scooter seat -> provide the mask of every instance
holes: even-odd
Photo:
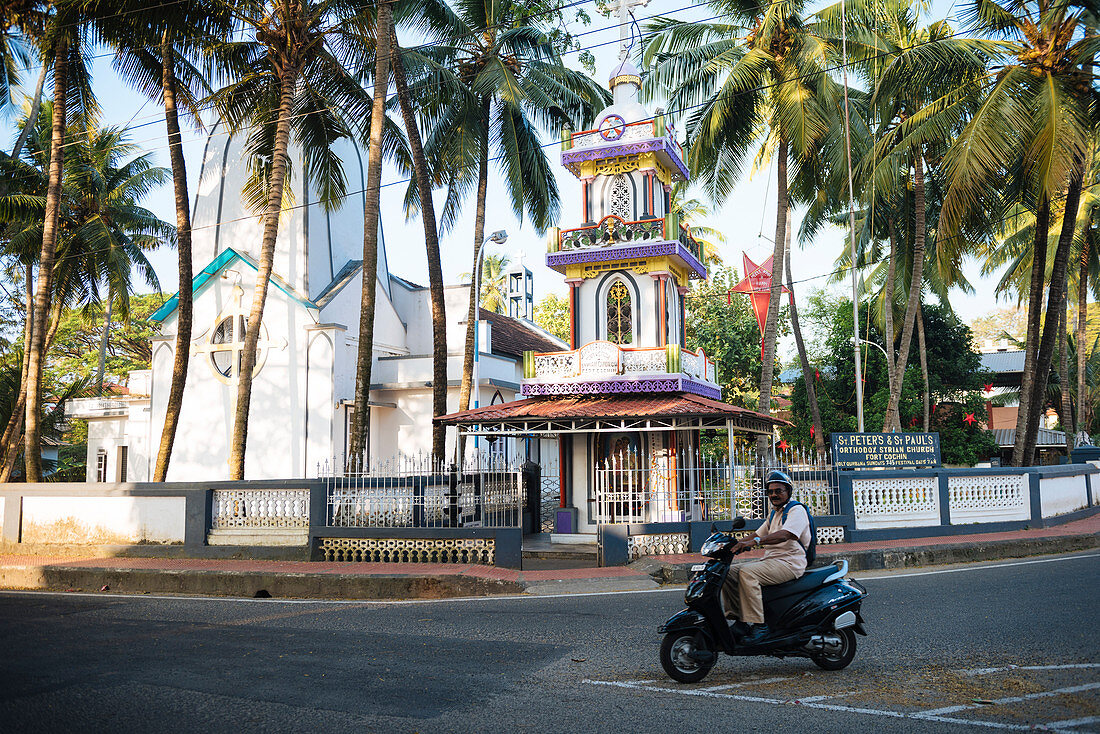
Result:
[[[838,571],[837,566],[833,564],[819,568],[807,569],[802,576],[791,581],[780,584],[762,587],[762,597],[765,604],[772,600],[796,594],[803,594],[814,590],[824,585],[827,578]]]

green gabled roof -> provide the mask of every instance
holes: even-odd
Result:
[[[235,261],[239,260],[249,266],[254,270],[258,271],[258,265],[251,258],[238,252],[231,248],[227,248],[214,259],[199,273],[193,277],[192,284],[193,294],[197,295],[207,282],[226,268]],[[279,276],[272,274],[269,281],[294,301],[308,308],[318,308],[317,304],[299,294]],[[163,322],[178,306],[178,293],[176,293],[148,318],[153,322]]]

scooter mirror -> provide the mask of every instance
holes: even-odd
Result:
[[[745,526],[746,522],[744,517],[738,516],[733,520],[732,527],[734,530],[742,528]]]

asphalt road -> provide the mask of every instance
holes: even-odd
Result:
[[[666,678],[657,661],[659,623],[682,606],[680,589],[645,593],[401,603],[333,603],[26,593],[0,593],[0,732],[85,731],[271,732],[276,731],[439,732],[890,731],[934,732],[1045,727],[1066,732],[1100,731],[1100,552],[889,575],[856,575],[871,591],[863,610],[871,631],[848,670],[827,674],[805,659],[723,658],[703,682],[685,687]]]

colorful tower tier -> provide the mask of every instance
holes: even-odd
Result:
[[[522,392],[525,396],[630,393],[688,392],[719,400],[713,362],[702,353],[685,349],[684,300],[691,279],[707,277],[700,246],[671,209],[671,186],[687,179],[687,171],[675,133],[662,113],[652,114],[637,101],[642,78],[630,61],[622,61],[609,77],[614,103],[597,115],[595,129],[565,135],[561,157],[562,165],[579,179],[582,187],[578,227],[552,230],[546,262],[549,267],[564,275],[570,287],[570,351],[528,355]]]

